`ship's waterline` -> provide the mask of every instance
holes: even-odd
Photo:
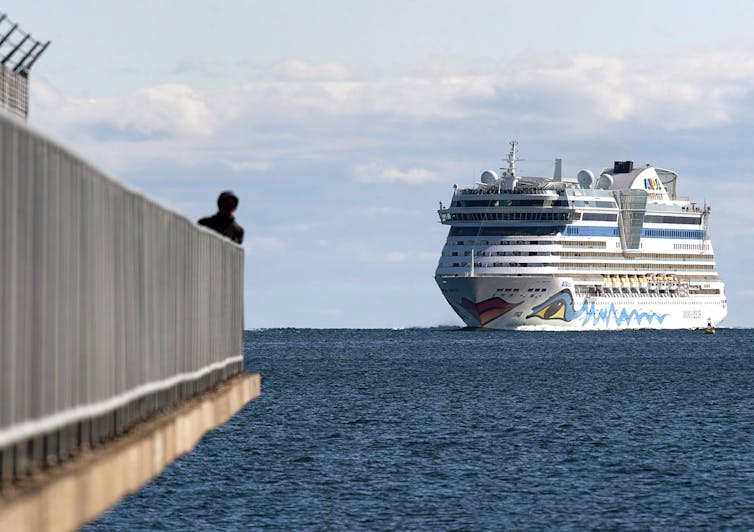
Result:
[[[436,273],[437,282],[449,304],[468,326],[507,329],[608,329],[645,328],[682,329],[716,325],[726,317],[727,307],[723,281],[718,276],[708,230],[710,208],[676,196],[677,173],[650,166],[634,169],[632,162],[616,162],[612,168],[604,168],[596,180],[593,173],[583,169],[575,180],[561,179],[559,160],[553,179],[517,176],[516,171],[517,151],[515,141],[508,156],[509,167],[500,175],[486,170],[476,188],[454,190],[451,206],[438,210],[441,222],[451,227]]]
[[[567,277],[500,277],[438,277],[437,282],[448,302],[467,325],[477,327],[531,330],[591,329],[598,330],[626,328],[658,328],[679,329],[706,327],[708,320],[717,325],[726,316],[725,307],[720,298],[697,297],[611,296],[589,296],[575,297],[572,293],[573,281]]]

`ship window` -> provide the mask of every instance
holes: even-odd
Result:
[[[671,223],[675,224],[698,225],[701,223],[701,218],[696,216],[692,217],[684,216],[672,216],[650,215],[645,215],[645,223]]]
[[[613,222],[617,220],[617,214],[607,213],[593,213],[589,212],[582,214],[582,220],[587,221],[611,221]]]
[[[480,227],[467,227],[451,226],[449,237],[464,236],[477,236],[481,237],[496,236],[536,236],[553,235],[563,230],[563,227],[557,226],[541,226],[519,227],[494,226]]]

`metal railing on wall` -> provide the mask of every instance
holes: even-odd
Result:
[[[28,80],[27,76],[20,74],[14,72],[0,64],[0,107],[22,118],[28,117],[28,103],[29,95]]]
[[[215,386],[217,382],[242,371],[243,297],[243,248],[113,181],[77,156],[0,111],[0,416],[0,485],[78,453],[83,448],[101,443],[163,409]]]
[[[29,86],[28,79],[31,68],[50,44],[49,40],[44,43],[35,39],[28,33],[19,28],[19,24],[11,21],[5,13],[0,12],[0,108],[12,113],[22,118],[28,118]]]

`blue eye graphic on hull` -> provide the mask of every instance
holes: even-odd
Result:
[[[577,318],[581,315],[583,310],[578,312],[574,311],[574,305],[570,290],[561,290],[543,303],[534,307],[526,319],[535,317],[546,320],[558,319],[569,322]]]
[[[661,324],[669,314],[658,314],[654,312],[640,312],[634,309],[629,311],[624,308],[617,308],[611,303],[608,308],[597,309],[594,302],[590,303],[585,300],[581,308],[577,311],[574,307],[573,296],[569,290],[562,290],[543,303],[532,308],[531,312],[527,315],[527,319],[536,318],[543,320],[561,320],[569,322],[583,317],[582,325],[589,325],[596,326],[601,325],[608,326],[611,321],[616,325],[640,325],[644,322],[651,324],[655,322]]]

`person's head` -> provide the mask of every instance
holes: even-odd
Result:
[[[217,200],[217,204],[219,212],[228,215],[232,215],[238,207],[239,200],[237,196],[231,191],[222,191]]]

